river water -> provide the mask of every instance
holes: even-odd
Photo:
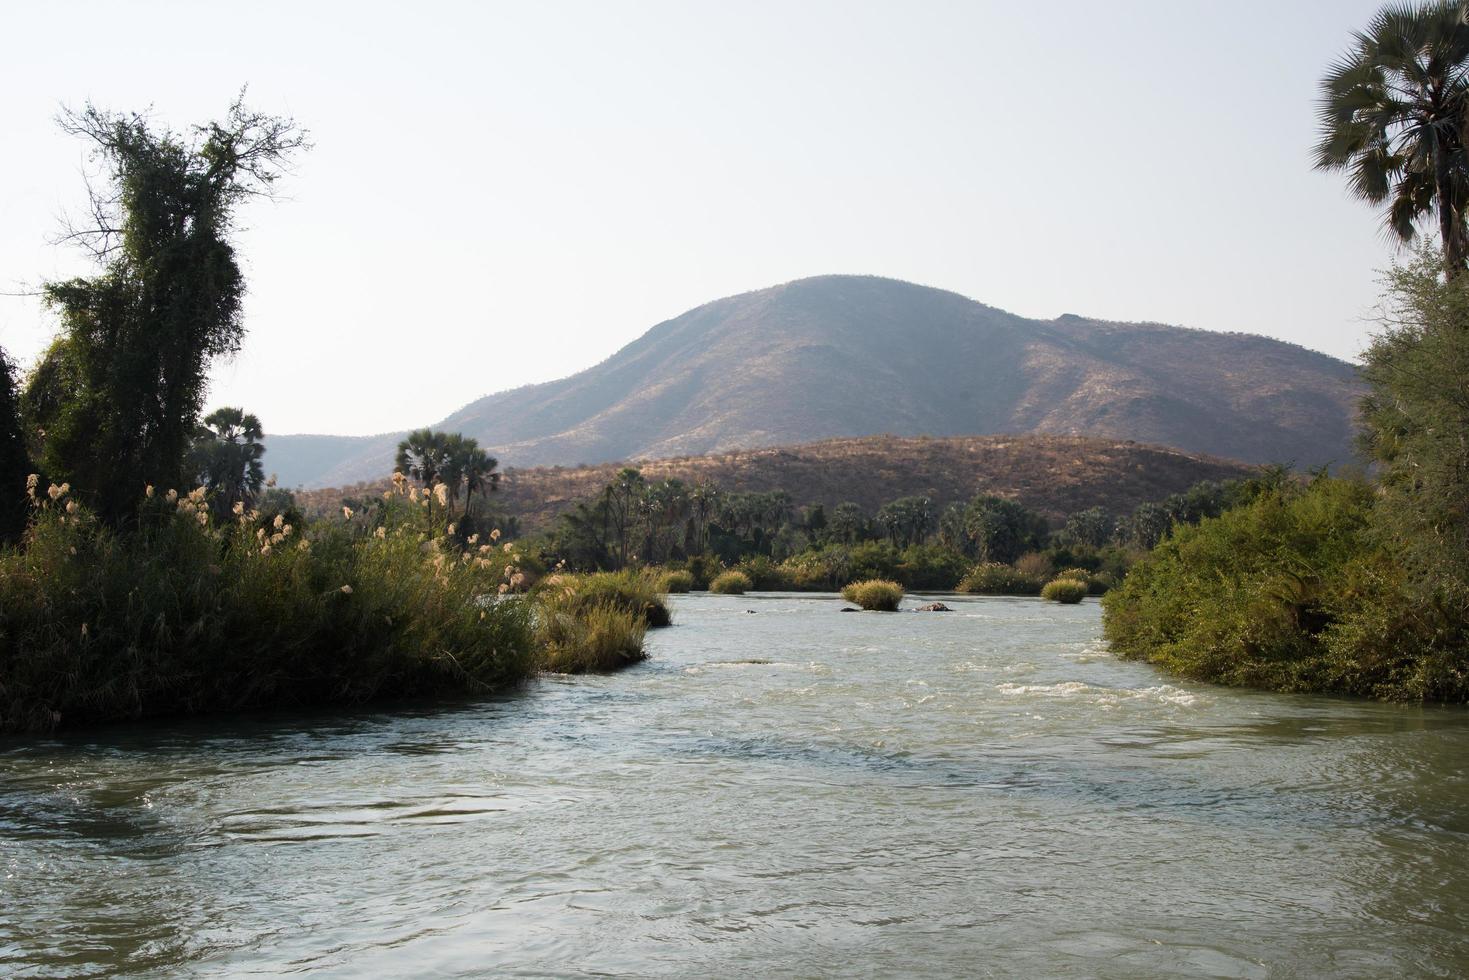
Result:
[[[490,703],[143,724],[42,741],[0,741],[0,974],[11,976],[183,975],[472,976],[480,975],[1309,977],[1462,976],[1469,973],[1469,717],[1461,710],[1246,693],[1175,681],[1105,651],[1096,602],[1066,608],[1027,599],[945,597],[952,614],[841,614],[834,596],[675,597],[675,627],[652,634],[650,662],[611,677],[547,678]]]

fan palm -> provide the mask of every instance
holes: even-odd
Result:
[[[197,431],[192,449],[193,464],[201,483],[210,491],[216,515],[224,515],[237,503],[251,504],[265,482],[261,459],[265,450],[261,423],[255,415],[236,407],[221,407],[207,416]]]
[[[1383,8],[1322,81],[1319,108],[1321,138],[1316,148],[1317,168],[1348,171],[1352,193],[1375,205],[1386,205],[1387,230],[1404,243],[1413,240],[1418,223],[1431,215],[1437,218],[1445,267],[1451,276],[1464,269],[1469,253],[1464,224],[1469,197],[1469,163],[1465,150],[1466,107],[1469,103],[1469,3],[1461,1],[1423,4],[1393,4]]]
[[[426,428],[411,433],[399,443],[394,470],[420,482],[426,488],[431,488],[442,479],[448,453],[448,439],[446,435]]]

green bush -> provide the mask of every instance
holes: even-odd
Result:
[[[538,594],[536,614],[536,664],[542,671],[568,674],[615,671],[648,658],[643,645],[646,627],[641,617],[614,603],[601,601],[584,604],[565,590],[549,589]]]
[[[896,582],[880,580],[869,580],[848,584],[842,591],[843,598],[847,601],[855,603],[865,610],[886,611],[896,611],[904,595],[904,589]]]
[[[60,492],[53,500],[43,493],[21,547],[0,549],[0,731],[34,730],[135,718],[280,706],[359,702],[374,698],[485,691],[521,680],[534,670],[529,606],[519,599],[495,599],[502,573],[500,562],[443,551],[408,533],[359,534],[341,523],[318,525],[306,533],[283,520],[257,528],[248,513],[226,528],[211,528],[202,493],[176,500],[161,494],[146,499],[133,530],[112,532]]]
[[[618,572],[599,572],[580,575],[562,574],[545,579],[546,588],[571,593],[564,600],[571,609],[589,609],[601,605],[609,605],[623,609],[640,618],[648,628],[662,628],[672,624],[671,612],[663,597],[662,576],[650,569],[628,569]]]
[[[720,594],[741,595],[753,588],[753,584],[747,575],[741,572],[731,570],[718,575],[710,584],[709,591]]]
[[[905,549],[896,568],[896,579],[909,590],[928,591],[953,591],[971,566],[971,561],[960,553],[947,548],[930,545],[915,545]]]
[[[1000,563],[985,563],[974,566],[958,585],[958,592],[986,595],[1036,596],[1040,594],[1044,580],[1035,576],[1022,573],[1010,566]]]
[[[667,594],[685,594],[690,592],[693,588],[695,581],[693,574],[685,570],[676,570],[665,573],[660,580],[660,591]]]
[[[1370,612],[1377,603],[1393,607],[1392,560],[1375,556],[1368,546],[1367,529],[1373,501],[1372,488],[1358,481],[1320,478],[1304,490],[1280,489],[1194,525],[1180,526],[1103,598],[1105,633],[1114,650],[1126,657],[1146,660],[1189,677],[1229,684],[1295,691],[1315,690],[1389,697],[1417,697],[1430,682],[1411,680],[1419,665],[1399,630],[1381,630],[1382,625],[1412,621],[1407,610]],[[1447,687],[1463,693],[1468,687],[1461,669]]]
[[[1042,598],[1064,604],[1076,604],[1081,602],[1089,592],[1087,582],[1078,579],[1063,576],[1052,580],[1043,587],[1041,593]]]
[[[790,579],[785,569],[767,556],[755,555],[744,558],[735,569],[746,576],[751,584],[748,588],[763,591],[784,591],[790,588]]]

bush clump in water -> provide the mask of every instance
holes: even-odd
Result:
[[[662,628],[672,624],[671,612],[663,598],[662,579],[655,571],[644,569],[629,569],[617,572],[601,572],[582,575],[561,574],[546,580],[547,588],[564,593],[569,590],[571,594],[562,599],[568,610],[587,609],[600,605],[608,605],[620,608],[640,618],[648,628]]]
[[[1044,599],[1064,604],[1076,604],[1081,602],[1087,595],[1090,589],[1087,582],[1075,578],[1059,577],[1047,583],[1043,588],[1041,594]]]
[[[565,590],[551,589],[539,594],[536,612],[537,667],[546,672],[569,674],[615,671],[648,658],[643,646],[646,627],[640,616],[612,602],[599,601],[588,604]]]
[[[709,591],[717,594],[740,595],[753,588],[753,584],[749,576],[739,571],[727,571],[717,576],[710,584]]]
[[[958,591],[971,594],[989,595],[1034,596],[1040,594],[1044,582],[1042,578],[1021,572],[1009,565],[1001,563],[983,563],[975,566],[959,583]]]
[[[695,583],[695,579],[692,573],[686,570],[676,570],[664,574],[660,581],[660,591],[667,594],[685,594],[691,592]]]
[[[845,600],[856,604],[863,609],[871,611],[897,611],[904,594],[902,586],[895,582],[875,579],[849,584],[842,591],[842,595]]]

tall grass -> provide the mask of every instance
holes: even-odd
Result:
[[[687,594],[694,588],[695,578],[692,572],[685,570],[675,570],[666,573],[660,578],[659,591],[668,594]]]
[[[959,582],[958,591],[966,593],[986,595],[1034,596],[1040,594],[1045,579],[1021,572],[1009,565],[1000,563],[986,563],[977,565]]]
[[[745,573],[731,570],[718,575],[710,584],[709,591],[719,594],[742,595],[753,587],[753,583]]]
[[[520,680],[534,670],[529,607],[520,599],[495,600],[502,572],[499,563],[478,555],[450,553],[410,532],[357,533],[349,525],[324,523],[306,533],[280,519],[260,527],[249,513],[224,528],[210,527],[202,493],[149,497],[134,528],[120,533],[109,530],[63,494],[41,497],[22,546],[0,550],[0,730],[31,730],[170,714],[236,710],[267,706],[358,702],[374,698],[488,690]]]
[[[545,588],[563,594],[560,601],[568,611],[587,610],[603,605],[622,609],[636,616],[649,628],[668,627],[672,622],[671,611],[663,598],[662,576],[652,569],[629,569],[617,572],[603,572],[584,574],[559,574],[545,580]]]
[[[849,584],[842,591],[843,598],[847,601],[855,603],[865,610],[874,611],[897,611],[904,594],[902,586],[895,582],[880,580],[868,580]]]
[[[549,590],[538,597],[536,616],[536,665],[546,672],[569,674],[618,670],[647,658],[643,644],[646,625],[639,616],[613,603],[600,600],[587,605],[565,590]]]
[[[1078,604],[1085,598],[1089,591],[1088,584],[1084,581],[1075,578],[1065,577],[1058,577],[1049,582],[1042,588],[1041,595],[1044,599],[1063,604]]]

